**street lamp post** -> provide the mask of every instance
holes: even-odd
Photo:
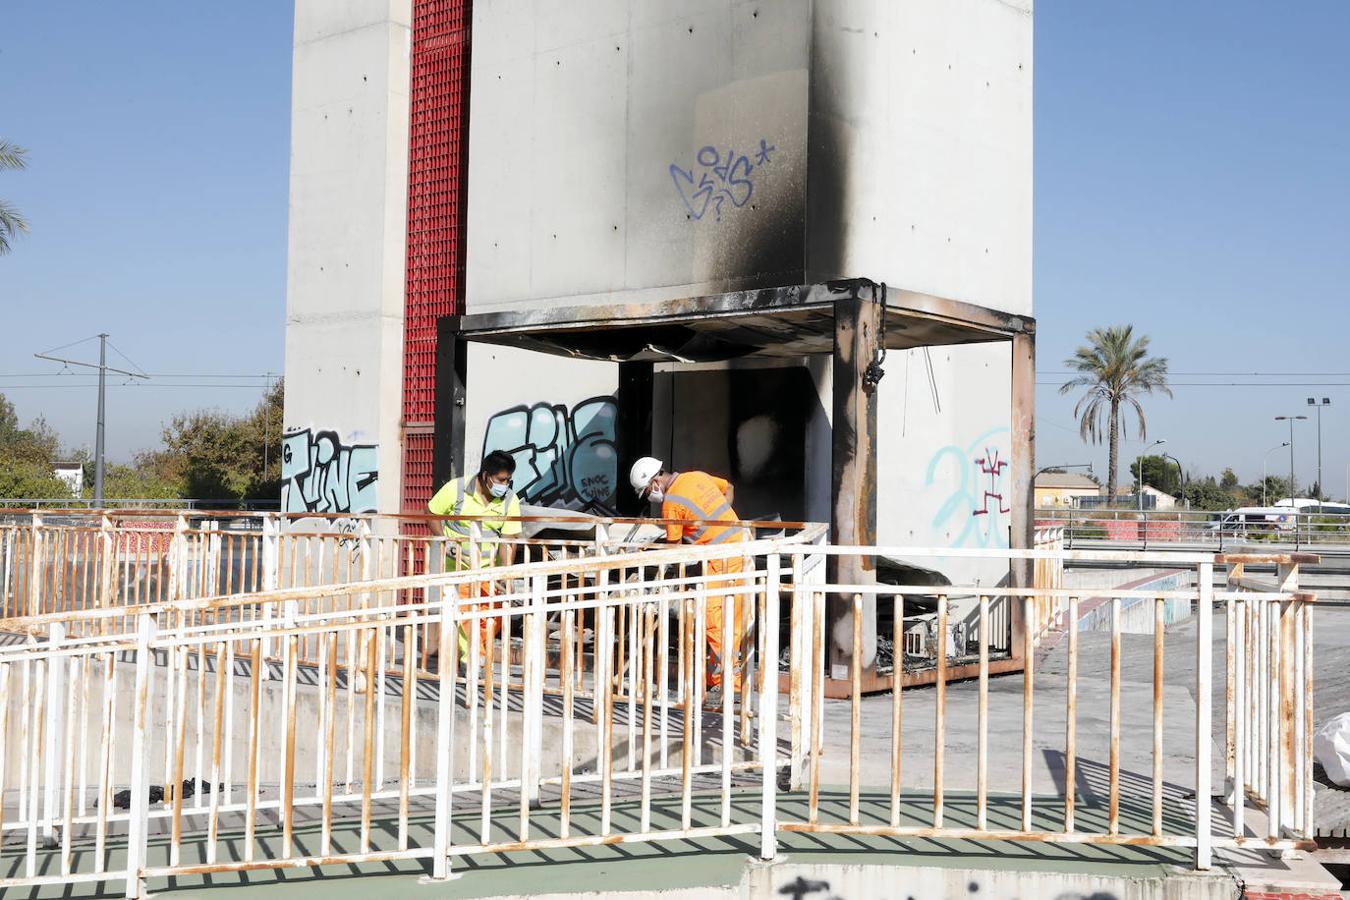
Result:
[[[1177,465],[1179,474],[1180,483],[1183,508],[1188,508],[1185,493],[1185,476],[1183,467],[1179,460],[1170,454],[1164,453],[1163,457],[1170,460]]]
[[[1317,495],[1314,499],[1321,501],[1321,495],[1326,488],[1323,481],[1321,429],[1321,409],[1325,406],[1329,406],[1331,402],[1328,397],[1322,397],[1319,404],[1314,397],[1310,397],[1306,399],[1308,405],[1317,408],[1317,437],[1318,443],[1317,466]]]
[[[1267,484],[1268,462],[1270,454],[1290,445],[1289,442],[1283,442],[1267,451],[1263,459],[1262,499],[1262,507],[1267,506]]]
[[[1294,475],[1294,422],[1298,420],[1306,420],[1308,416],[1300,415],[1295,416],[1280,416],[1274,417],[1276,421],[1289,421],[1290,438],[1289,442],[1290,452],[1289,486],[1290,502],[1291,507],[1296,508],[1295,499],[1296,493]]]
[[[1137,458],[1137,492],[1138,510],[1143,511],[1143,489],[1144,483],[1143,478],[1142,459],[1146,452],[1154,447],[1167,443],[1165,439],[1158,439],[1148,446],[1141,449]]]

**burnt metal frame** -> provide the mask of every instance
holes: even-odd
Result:
[[[579,335],[677,324],[726,336],[728,328],[742,328],[733,336],[751,339],[761,334],[764,345],[749,345],[742,355],[797,356],[833,351],[835,367],[832,427],[832,543],[865,546],[876,544],[876,474],[877,408],[875,391],[864,387],[863,379],[879,329],[885,349],[1003,341],[1011,343],[1011,442],[1014,449],[1011,472],[1010,546],[1026,550],[1033,546],[1034,492],[1035,319],[914,291],[889,288],[864,277],[827,282],[668,299],[660,302],[568,307],[563,305],[445,317],[440,323],[437,362],[436,472],[439,483],[447,460],[462,468],[464,447],[463,397],[466,381],[463,346],[468,341],[510,345],[561,355],[620,362],[620,392],[631,401],[646,396],[648,403],[619,418],[618,445],[627,456],[648,451],[651,439],[650,366],[656,360],[681,361],[674,353],[650,346],[637,355],[598,354],[593,341],[574,339]],[[1026,627],[1019,604],[1014,604],[1010,659],[994,664],[998,671],[1022,670]],[[868,560],[856,556],[847,561],[850,572],[831,574],[842,583],[875,583],[875,570]],[[1008,578],[1011,587],[1031,587],[1030,561],[1014,560]],[[863,676],[863,691],[890,690],[890,679],[870,664]],[[781,340],[804,315],[816,330],[788,347]],[[876,634],[875,599],[863,607],[863,632]],[[851,607],[838,597],[829,614],[832,623],[851,615]],[[827,679],[827,694],[847,693],[849,682]],[[846,661],[850,648],[834,646],[831,664]],[[837,373],[852,370],[853,378],[841,380]],[[967,673],[950,671],[949,678],[967,677]]]

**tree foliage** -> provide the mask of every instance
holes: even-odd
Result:
[[[1143,484],[1150,486],[1174,496],[1181,495],[1181,475],[1176,465],[1169,458],[1159,455],[1147,455],[1142,457],[1143,471]],[[1141,460],[1137,459],[1129,465],[1130,473],[1137,483],[1140,479],[1139,467]]]
[[[254,410],[242,416],[215,410],[199,410],[176,415],[163,430],[161,449],[138,456],[135,468],[146,480],[144,484],[168,488],[171,496],[203,500],[238,501],[278,498],[280,491],[280,453],[284,384],[280,380],[267,392]]]
[[[71,497],[68,485],[55,475],[53,465],[58,454],[59,440],[55,433],[40,416],[27,428],[21,428],[14,404],[0,393],[0,499],[57,499]]]
[[[1139,440],[1146,439],[1146,423],[1139,397],[1156,391],[1171,396],[1167,381],[1167,359],[1148,356],[1149,338],[1143,335],[1135,337],[1132,324],[1092,329],[1087,336],[1088,343],[1078,348],[1065,365],[1078,374],[1061,387],[1061,393],[1084,390],[1074,409],[1083,440],[1098,444],[1106,437],[1109,449],[1107,494],[1113,496],[1117,495],[1119,442],[1124,410],[1132,411]]]
[[[12,241],[18,234],[28,232],[29,228],[27,220],[19,210],[7,201],[0,199],[0,256],[10,252]],[[0,170],[23,170],[27,164],[27,150],[0,137]]]
[[[162,447],[138,454],[130,464],[107,464],[103,492],[106,499],[188,499],[221,501],[276,500],[280,493],[283,385],[280,380],[268,390],[253,411],[239,416],[215,410],[198,410],[175,415],[162,432]],[[60,455],[60,439],[41,417],[22,429],[13,404],[0,393],[0,499],[62,499],[72,497],[66,483],[54,475],[54,464]],[[66,455],[86,464],[84,498],[92,498],[93,466],[84,450]]]

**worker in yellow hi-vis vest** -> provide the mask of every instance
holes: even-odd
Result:
[[[715,522],[737,523],[740,519],[732,506],[734,488],[727,480],[699,471],[667,472],[661,460],[643,456],[630,469],[630,483],[641,499],[661,503],[661,517],[668,520],[684,520],[689,523],[666,525],[667,542],[709,545],[747,541],[750,536],[747,527],[734,524],[720,525]],[[730,648],[723,646],[723,602],[725,597],[743,584],[739,578],[708,582],[705,626],[709,657],[707,664],[710,705],[719,703],[724,669],[729,659],[733,674],[733,690],[740,690],[742,662],[738,651],[743,639],[744,598],[736,594],[733,616],[733,642]],[[735,575],[743,571],[744,561],[740,555],[707,561],[704,573],[709,575]]]
[[[486,516],[478,521],[482,537],[477,547],[480,567],[509,566],[514,562],[516,547],[499,539],[520,535],[522,528],[521,523],[511,519],[520,517],[520,503],[510,484],[516,467],[513,456],[498,450],[486,454],[477,474],[451,480],[436,493],[427,506],[431,513],[438,516]],[[450,570],[466,570],[473,567],[473,546],[470,520],[448,519],[443,522],[444,534],[453,540],[446,552]],[[489,578],[479,584],[479,596],[488,597],[495,595],[495,582]],[[473,631],[479,634],[480,646],[485,648],[487,633],[480,620],[473,622]],[[468,629],[461,627],[459,637],[461,653],[468,653]],[[459,588],[460,598],[471,597],[472,583],[464,583]],[[500,604],[487,603],[477,606],[479,610],[495,608]]]

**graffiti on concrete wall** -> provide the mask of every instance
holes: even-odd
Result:
[[[686,169],[675,163],[670,164],[669,173],[677,193],[692,219],[701,220],[711,209],[716,221],[720,221],[725,204],[739,209],[749,203],[754,191],[753,175],[757,169],[767,167],[778,148],[761,137],[758,147],[746,154],[729,147],[723,152],[714,146],[703,146],[695,156],[695,165]]]
[[[281,473],[283,484],[282,508],[286,512],[343,513],[373,512],[377,507],[377,447],[372,444],[344,444],[334,430],[288,429],[283,438]]]
[[[984,454],[975,461],[981,475],[989,480],[983,494],[983,504],[980,509],[973,510],[972,515],[987,515],[991,513],[990,502],[994,502],[996,512],[1002,514],[1010,513],[1010,508],[1004,502],[1003,471],[1010,464],[1004,459],[1000,459],[1000,452],[997,447],[985,448]]]
[[[489,419],[484,433],[483,454],[499,449],[511,454],[518,464],[512,484],[519,496],[528,503],[613,514],[619,473],[615,436],[616,403],[614,396],[597,396],[572,405],[541,403],[530,406],[523,405],[500,411]]]
[[[925,476],[925,487],[949,488],[949,492],[938,508],[931,524],[933,532],[950,533],[950,546],[1008,547],[1009,514],[1011,510],[1008,439],[1011,429],[997,426],[981,434],[966,446],[948,445],[938,450],[930,459]]]

